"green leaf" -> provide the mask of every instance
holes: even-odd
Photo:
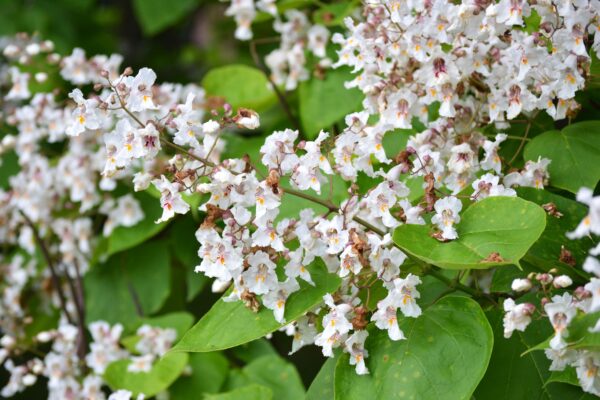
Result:
[[[556,400],[589,398],[578,388],[562,383],[547,384],[551,374],[549,370],[550,362],[543,352],[531,352],[532,346],[551,333],[552,329],[547,320],[534,320],[525,332],[515,331],[509,340],[503,337],[503,313],[496,309],[486,313],[494,332],[494,347],[489,366],[474,395],[474,399],[479,400],[493,399],[498,400],[531,399]]]
[[[576,386],[579,386],[579,380],[578,380],[575,368],[568,365],[563,371],[552,371],[550,377],[546,380],[546,384],[557,382],[564,383]]]
[[[273,394],[271,390],[267,387],[259,385],[253,384],[224,393],[217,394],[213,395],[205,395],[204,400],[269,400],[273,399]]]
[[[241,345],[234,348],[232,350],[233,355],[237,358],[246,363],[249,363],[258,358],[270,355],[277,355],[278,353],[268,340],[262,338]]]
[[[195,266],[201,262],[198,254],[199,242],[189,239],[195,237],[195,232],[199,226],[190,216],[181,217],[176,219],[171,226],[170,237],[170,243],[173,254],[177,260],[181,263],[185,273],[185,282],[187,290],[186,299],[188,302],[194,299],[204,288],[208,284],[210,280],[206,275],[195,272]]]
[[[537,160],[539,156],[548,158],[552,161],[548,168],[550,175],[550,185],[559,188],[575,193],[582,187],[594,188],[600,178],[600,121],[586,121],[567,126],[561,131],[549,131],[532,139],[525,148],[524,153],[525,160]]]
[[[305,398],[305,390],[300,377],[294,365],[286,361],[278,355],[267,355],[259,358],[246,365],[240,372],[233,383],[234,388],[238,386],[244,387],[250,384],[258,384],[270,388],[273,394],[273,399],[302,400]]]
[[[113,255],[105,263],[94,266],[84,277],[84,284],[86,296],[86,319],[88,323],[99,320],[104,320],[112,324],[119,322],[129,329],[134,329],[140,321],[140,317],[137,313],[134,297],[136,297],[145,315],[151,314],[158,311],[169,295],[171,278],[169,254],[165,242],[148,242],[129,250]]]
[[[304,282],[300,283],[301,289],[290,296],[286,304],[285,311],[286,323],[280,324],[274,319],[272,311],[263,307],[258,313],[254,313],[244,305],[241,301],[231,302],[218,301],[200,321],[186,333],[182,340],[171,351],[192,352],[206,352],[231,348],[262,337],[293,321],[315,306],[322,302],[322,297],[327,293],[335,291],[339,286],[341,281],[336,275],[328,273],[322,261],[319,259],[308,267],[316,286],[309,285]]]
[[[179,376],[187,364],[188,360],[188,354],[184,353],[178,353],[174,354],[168,354],[156,361],[152,368],[149,372],[140,372],[134,373],[127,370],[131,360],[127,359],[120,360],[112,363],[108,366],[104,374],[104,379],[113,390],[124,389],[133,392],[135,397],[142,392],[147,397],[153,396],[169,387]]]
[[[232,106],[234,110],[241,107],[248,108],[259,111],[273,105],[276,101],[276,95],[270,87],[268,81],[263,72],[255,68],[240,64],[234,64],[212,69],[206,74],[202,81],[202,86],[206,91],[207,95],[221,97]]]
[[[14,151],[10,151],[3,154],[0,158],[0,189],[9,189],[9,181],[10,177],[18,173],[19,171],[18,157]]]
[[[159,0],[133,0],[133,8],[137,19],[146,35],[153,35],[176,23],[180,19],[189,13],[198,4],[198,0],[171,0],[167,1]]]
[[[431,227],[426,225],[402,225],[394,231],[394,242],[407,252],[431,264],[450,269],[461,269],[468,268],[477,269],[500,265],[513,264],[517,265],[532,244],[539,238],[545,227],[546,214],[542,208],[531,202],[515,197],[491,197],[471,205],[461,216],[461,222],[457,225],[458,239],[445,243],[430,237]],[[504,261],[496,262],[483,261],[494,252],[498,252]]]
[[[357,1],[352,1],[348,2],[342,2],[324,5],[315,12],[313,16],[315,23],[330,26],[343,25],[344,18],[350,15],[356,9]]]
[[[170,400],[187,400],[197,398],[204,393],[216,393],[220,391],[226,379],[229,369],[229,364],[225,356],[217,352],[211,353],[195,353],[189,355],[189,363],[191,370],[191,374],[183,374],[170,388]]]
[[[139,202],[145,218],[132,227],[126,227],[120,226],[114,229],[108,239],[108,247],[106,255],[109,256],[121,251],[126,250],[146,241],[158,233],[168,225],[167,221],[157,224],[153,222],[162,216],[162,209],[158,200],[145,192],[138,192],[133,195]]]
[[[600,332],[590,332],[589,330],[595,326],[600,316],[600,312],[593,312],[595,313],[581,314],[575,317],[569,326],[569,337],[566,339],[569,344],[568,348],[577,349],[584,349],[596,351],[600,350]]]
[[[442,299],[428,309],[418,318],[403,318],[400,324],[407,339],[400,341],[390,341],[386,331],[372,328],[365,344],[370,354],[366,361],[371,374],[360,376],[356,374],[354,366],[349,365],[348,354],[339,359],[335,372],[335,398],[347,400],[376,398],[387,399],[417,398],[422,400],[433,399],[468,399],[485,373],[492,352],[493,342],[493,333],[483,312],[477,303],[470,298],[449,296]]]
[[[363,97],[362,93],[357,88],[349,89],[344,88],[344,82],[354,79],[347,69],[328,70],[325,79],[319,79],[314,77],[308,81],[302,82],[299,87],[299,98],[300,116],[301,122],[306,134],[307,138],[312,139],[316,137],[321,129],[326,130],[330,130],[331,125],[345,117],[348,114],[359,110]]]
[[[337,358],[328,358],[323,365],[307,391],[306,400],[334,400],[334,375],[337,362]]]
[[[566,237],[566,233],[575,229],[580,222],[587,214],[588,208],[582,204],[577,202],[547,191],[524,187],[517,189],[518,196],[540,205],[553,203],[562,215],[560,218],[551,215],[547,216],[545,229],[539,240],[529,249],[524,259],[542,270],[547,271],[553,268],[558,268],[560,273],[565,273],[572,276],[576,273],[586,278],[587,274],[576,268],[559,261],[562,246],[571,252],[576,262],[576,266],[580,268],[590,248],[594,243],[590,237],[574,240],[570,240]]]
[[[176,330],[177,334],[177,339],[180,339],[185,333],[194,323],[194,317],[188,312],[180,311],[182,312],[175,312],[151,318],[142,318],[137,325],[136,329],[143,325],[147,325],[162,328],[172,328]],[[135,347],[139,340],[138,335],[134,335],[122,338],[121,342],[131,353],[136,353],[137,351]]]

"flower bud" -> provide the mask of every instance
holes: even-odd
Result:
[[[133,74],[133,69],[130,67],[126,67],[124,71],[123,70],[123,75],[125,76],[129,76]]]
[[[530,290],[532,286],[531,281],[528,279],[514,279],[511,285],[511,289],[517,292],[522,292]]]
[[[48,76],[45,72],[39,72],[34,75],[36,82],[41,83],[45,82],[47,80]]]
[[[217,279],[212,283],[211,290],[214,293],[221,293],[225,291],[230,285],[231,282]]]
[[[28,386],[32,386],[37,381],[37,377],[35,375],[31,374],[26,374],[22,379],[22,381],[23,385]]]
[[[565,288],[569,286],[573,283],[571,278],[569,276],[565,275],[560,275],[554,279],[553,284],[555,288]]]
[[[16,345],[16,341],[12,336],[8,335],[4,335],[0,340],[0,345],[5,348],[8,349],[10,349]]]
[[[553,276],[550,274],[546,273],[536,274],[536,280],[540,281],[543,284],[548,284],[552,282],[553,280]]]
[[[36,338],[38,342],[40,342],[44,343],[48,342],[52,339],[54,335],[50,332],[48,331],[44,331],[46,332],[41,332],[37,334]]]
[[[260,125],[259,116],[255,111],[243,108],[239,108],[237,115],[233,119],[237,126],[252,130],[258,128]]]

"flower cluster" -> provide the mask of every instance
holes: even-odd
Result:
[[[574,367],[580,384],[584,391],[600,396],[600,354],[575,346],[582,338],[571,338],[568,327],[577,320],[581,321],[585,315],[600,311],[600,263],[597,258],[600,253],[600,245],[596,245],[590,252],[583,265],[583,269],[593,275],[588,283],[575,289],[573,294],[563,291],[550,297],[550,292],[570,287],[574,283],[568,275],[554,276],[550,273],[531,274],[528,278],[513,280],[512,288],[516,293],[537,290],[543,293],[542,303],[545,317],[547,317],[554,331],[545,353],[551,362],[550,371],[563,371],[568,367]],[[591,189],[581,188],[577,195],[577,200],[589,206],[589,213],[579,224],[574,231],[567,233],[568,239],[578,239],[592,235],[600,236],[600,196],[594,197]],[[517,305],[513,299],[509,298],[504,301],[505,316],[504,320],[505,336],[509,338],[514,330],[524,331],[531,321],[536,307],[530,303],[522,303]],[[600,320],[588,328],[590,335],[600,333]]]
[[[1,390],[2,397],[11,397],[36,383],[38,377],[42,376],[48,379],[48,399],[76,398],[101,400],[106,399],[103,389],[105,383],[102,377],[107,367],[113,362],[125,359],[131,360],[127,370],[134,372],[149,372],[157,356],[161,356],[169,350],[176,336],[174,329],[165,329],[144,325],[137,329],[138,341],[136,345],[137,354],[133,354],[119,345],[124,328],[119,324],[111,326],[103,321],[94,322],[88,327],[91,335],[90,351],[85,357],[83,366],[78,353],[81,345],[78,328],[63,320],[56,330],[39,332],[35,338],[38,343],[52,343],[50,352],[43,359],[35,358],[22,365],[15,366],[12,360],[6,361],[5,366],[10,373],[9,383]],[[17,344],[16,339],[6,334],[1,341],[3,348],[9,351]],[[130,398],[123,393],[115,392],[108,399]]]
[[[251,22],[255,19],[258,10],[270,14],[274,19],[273,28],[280,36],[279,47],[268,54],[264,60],[271,73],[271,79],[274,84],[284,86],[286,90],[292,90],[296,88],[299,82],[307,80],[310,76],[306,64],[307,51],[318,59],[316,69],[322,69],[331,66],[332,62],[327,56],[326,49],[330,36],[329,30],[321,24],[311,24],[305,13],[291,8],[280,15],[274,0],[233,0],[226,11],[226,15],[233,16],[237,24],[237,29],[234,36],[240,40],[252,40]]]
[[[383,132],[396,128],[411,128],[414,119],[428,121],[428,106],[438,103],[440,118],[453,118],[466,113],[472,121],[485,123],[512,120],[522,112],[544,110],[555,119],[562,119],[578,106],[574,99],[576,91],[583,88],[591,61],[586,44],[588,37],[597,31],[598,5],[593,1],[560,2],[546,1],[502,0],[498,2],[480,1],[453,2],[445,0],[423,2],[417,1],[380,0],[369,2],[365,8],[366,20],[356,23],[350,18],[345,19],[350,35],[334,34],[333,41],[341,45],[338,64],[352,67],[357,76],[348,86],[357,87],[365,94],[364,107],[370,114],[380,116],[375,127]],[[600,40],[595,35],[593,47],[598,52]]]

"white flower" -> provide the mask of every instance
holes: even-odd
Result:
[[[377,306],[377,310],[373,315],[371,319],[379,329],[386,329],[391,340],[396,341],[406,339],[403,332],[400,330],[397,319],[397,307],[394,300],[391,296],[387,296],[386,298],[378,302]]]
[[[241,276],[249,290],[256,294],[262,295],[277,289],[278,285],[277,275],[275,271],[276,265],[270,259],[267,253],[260,251],[247,256],[247,261],[250,266],[243,272]]]
[[[565,275],[561,275],[553,279],[553,285],[557,288],[565,288],[572,285],[573,281],[572,280],[569,276]]]
[[[68,122],[66,133],[71,136],[77,136],[87,129],[92,130],[98,129],[100,126],[100,118],[98,114],[98,104],[97,100],[93,99],[88,100],[83,98],[83,94],[80,89],[75,89],[68,95],[76,102],[77,106],[72,112],[71,118]]]
[[[153,101],[153,96],[152,89],[156,78],[156,74],[152,69],[146,68],[142,68],[134,78],[128,77],[129,78],[126,82],[130,89],[129,96],[127,100],[127,107],[130,111],[137,112],[143,111],[149,109],[155,109],[157,108]]]
[[[578,239],[593,233],[600,236],[600,196],[594,197],[592,189],[584,188],[580,188],[577,194],[577,200],[589,206],[589,210],[588,215],[584,218],[573,232],[566,233],[569,239]]]
[[[436,213],[432,218],[432,223],[436,224],[442,232],[442,237],[449,240],[456,239],[458,236],[453,224],[460,223],[460,218],[459,213],[462,208],[462,204],[460,200],[453,196],[450,196],[437,200],[434,205]]]
[[[576,363],[576,371],[579,382],[583,390],[600,397],[600,353],[584,351]]]
[[[182,199],[179,189],[179,184],[170,182],[164,175],[161,175],[161,180],[156,179],[152,181],[153,184],[161,194],[160,202],[163,209],[163,215],[155,222],[158,223],[166,221],[172,218],[176,213],[180,214],[184,214],[188,212],[190,208],[189,204]]]
[[[578,311],[572,301],[572,296],[568,293],[564,293],[562,296],[556,295],[552,297],[552,302],[545,304],[544,309],[555,331],[555,336],[550,342],[550,348],[558,350],[566,347],[566,343],[563,338],[568,335],[567,327]]]
[[[527,291],[531,289],[532,285],[530,280],[525,278],[526,279],[514,279],[511,285],[511,289],[517,292],[523,292]]]
[[[291,293],[298,291],[301,288],[295,278],[289,278],[284,282],[279,282],[276,288],[265,295],[262,300],[265,307],[273,310],[275,318],[278,322],[283,323],[285,322],[284,314],[286,301]]]
[[[507,298],[504,302],[503,306],[506,313],[503,320],[504,330],[504,338],[510,338],[514,330],[524,331],[531,321],[531,316],[535,308],[532,304],[524,303],[517,305],[512,298]]]
[[[589,312],[595,312],[600,310],[600,279],[596,278],[591,278],[589,283],[585,284],[585,289],[590,292],[592,296],[590,308]]]
[[[369,371],[365,364],[365,358],[367,358],[369,353],[364,347],[364,343],[369,333],[365,330],[358,330],[353,333],[345,342],[345,347],[346,351],[350,354],[350,365],[355,365],[356,374],[361,375],[368,374]]]

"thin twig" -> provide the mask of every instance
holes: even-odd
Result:
[[[515,153],[511,159],[508,163],[510,167],[520,153],[524,146],[526,141],[527,141],[530,130],[532,126],[533,122],[537,115],[537,111],[532,117],[533,118],[529,119],[525,129],[525,132],[519,145]]]
[[[61,308],[67,319],[70,324],[74,325],[73,320],[71,316],[67,310],[67,305],[65,296],[63,292],[60,280],[51,257],[48,249],[45,243],[41,237],[38,230],[30,219],[20,209],[19,211],[25,220],[27,225],[32,229],[35,239],[50,270],[53,283],[56,289],[58,295]]]

